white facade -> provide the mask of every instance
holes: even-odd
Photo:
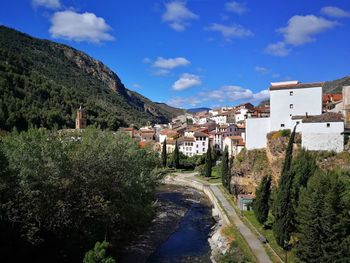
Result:
[[[229,137],[226,137],[223,142],[223,146],[224,150],[227,146],[228,150],[229,158],[237,156],[244,148],[245,146],[243,142],[243,138],[241,138],[240,143],[237,143],[237,140],[233,140],[230,135]]]
[[[209,138],[207,134],[205,137],[205,135],[201,133],[197,136],[185,137],[184,141],[183,141],[182,145],[179,146],[179,151],[181,151],[184,155],[188,156],[201,155],[207,152],[207,151],[209,144]]]
[[[340,133],[344,132],[344,122],[310,122],[304,123],[304,121],[301,125],[302,143],[302,147],[308,150],[325,151],[331,151],[340,152],[344,150],[344,135]]]
[[[247,118],[245,117],[249,117],[248,111],[250,110],[246,108],[242,108],[242,109],[237,110],[235,114],[235,121],[236,123],[240,121],[243,121]]]
[[[318,115],[322,114],[322,86],[317,87],[295,88],[289,88],[273,89],[279,86],[275,86],[270,89],[270,107],[271,131],[276,131],[284,129],[293,129],[295,123],[291,119],[292,116],[301,115],[305,116],[306,114],[311,115]]]
[[[245,133],[246,141],[246,147],[248,150],[265,148],[267,145],[267,136],[266,138],[267,133],[269,133],[271,129],[270,126],[271,121],[270,118],[249,118],[247,119],[246,120],[246,135]]]

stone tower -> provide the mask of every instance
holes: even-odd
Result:
[[[86,117],[86,113],[84,109],[80,106],[80,107],[77,112],[76,121],[76,129],[82,129],[86,128],[87,122]]]

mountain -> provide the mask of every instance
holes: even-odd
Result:
[[[342,87],[345,86],[350,86],[350,76],[346,76],[346,77],[332,81],[330,81],[326,82],[323,89],[324,91],[324,93],[342,93]]]
[[[0,26],[0,129],[10,130],[15,127],[20,130],[24,130],[31,126],[51,128],[55,126],[59,128],[74,128],[76,110],[82,105],[86,109],[88,118],[88,124],[94,125],[115,130],[121,126],[136,125],[143,125],[147,123],[164,123],[185,111],[160,103],[156,103],[137,93],[126,88],[116,74],[101,62],[92,58],[86,54],[71,47],[46,40],[35,38],[4,26]]]
[[[194,113],[206,111],[210,111],[212,109],[210,108],[203,107],[199,108],[192,108],[187,110],[187,112],[192,113]]]

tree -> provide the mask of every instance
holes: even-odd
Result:
[[[296,249],[296,256],[302,262],[318,263],[335,262],[350,262],[350,235],[349,200],[347,199],[349,196],[350,177],[348,172],[344,177],[345,181],[335,172],[322,172],[318,171],[315,175],[311,177],[306,187],[301,190],[298,209],[297,208],[298,234],[298,243]]]
[[[106,255],[106,251],[109,245],[109,243],[105,241],[101,242],[103,243],[97,242],[96,243],[93,249],[87,252],[84,257],[83,263],[115,263],[116,261],[111,257]]]
[[[273,206],[273,213],[275,220],[273,226],[273,231],[277,242],[282,248],[286,248],[286,243],[288,243],[290,239],[290,236],[293,230],[293,226],[294,212],[292,201],[293,201],[292,194],[292,190],[294,175],[294,173],[290,170],[292,162],[293,144],[294,142],[296,126],[295,126],[289,140],[288,145],[286,150],[285,159],[283,166],[279,183],[276,193]]]
[[[255,216],[260,223],[263,224],[267,221],[269,210],[269,202],[271,190],[271,176],[265,176],[260,183],[260,184],[256,191],[256,196],[253,203],[253,208],[255,215]]]
[[[228,151],[228,147],[226,146],[223,153],[222,159],[220,172],[223,186],[226,188],[228,188],[229,183],[228,185],[229,169],[229,162]]]
[[[207,177],[211,177],[212,169],[212,158],[211,147],[209,144],[206,155],[205,172],[205,176]]]
[[[167,165],[167,143],[166,138],[163,143],[162,151],[161,155],[162,159],[162,163],[163,167],[166,167]]]
[[[179,169],[180,165],[180,160],[178,144],[177,139],[175,142],[175,148],[173,153],[173,157],[172,164],[174,168]]]
[[[294,174],[293,191],[293,201],[295,209],[298,205],[299,197],[299,195],[301,188],[306,187],[309,179],[316,171],[317,169],[316,158],[315,154],[314,154],[309,151],[304,150],[306,149],[302,149],[295,158],[292,163],[292,168],[291,168]]]

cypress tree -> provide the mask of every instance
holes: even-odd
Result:
[[[179,150],[177,140],[175,142],[175,148],[173,154],[173,167],[177,169],[179,169],[180,165],[179,160]]]
[[[223,153],[222,159],[221,168],[220,172],[221,174],[222,183],[225,188],[228,188],[228,182],[229,164],[228,149],[226,145],[224,152]]]
[[[260,183],[260,184],[256,191],[256,197],[254,200],[253,204],[253,208],[255,215],[256,219],[262,224],[263,224],[267,221],[269,210],[269,202],[271,190],[271,176],[265,176]]]
[[[206,178],[207,177],[211,177],[212,169],[212,160],[211,147],[209,144],[208,149],[206,155],[205,173]]]
[[[302,149],[298,154],[293,161],[292,166],[292,171],[294,172],[293,193],[293,197],[294,207],[297,207],[298,205],[300,189],[307,186],[307,183],[310,177],[316,172],[317,168],[316,159],[315,155],[308,151],[304,150],[306,149]]]
[[[296,256],[302,262],[322,262],[350,262],[350,248],[349,244],[350,238],[349,213],[348,215],[349,203],[345,196],[347,192],[346,187],[349,187],[349,175],[347,175],[347,185],[343,183],[335,172],[327,173],[318,172],[310,178],[307,188],[302,189],[300,195],[299,206],[297,210],[298,228],[299,233],[298,238],[299,241],[296,248]]]
[[[166,167],[167,165],[167,143],[166,138],[163,143],[162,151],[161,155],[162,159],[162,163],[163,167]]]
[[[293,144],[294,142],[296,126],[295,126],[289,140],[288,145],[286,150],[285,159],[282,170],[278,188],[276,194],[274,202],[273,212],[275,219],[273,226],[273,231],[277,242],[282,248],[286,248],[286,242],[289,242],[291,234],[293,230],[293,226],[294,212],[292,201],[293,201],[292,189],[294,176],[294,173],[290,170],[292,162]]]

